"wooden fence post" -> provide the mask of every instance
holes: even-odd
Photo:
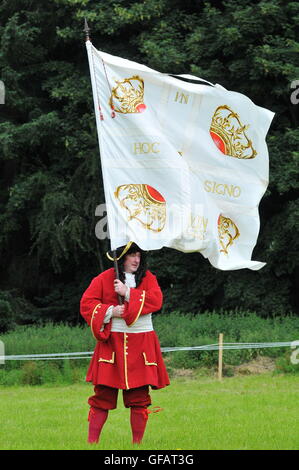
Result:
[[[222,374],[223,356],[223,333],[220,333],[219,336],[219,346],[218,363],[218,380],[221,381],[222,379]]]

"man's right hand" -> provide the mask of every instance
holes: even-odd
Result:
[[[113,307],[112,313],[112,317],[121,317],[123,315],[125,306],[123,305],[120,305]]]

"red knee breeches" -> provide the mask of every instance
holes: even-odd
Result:
[[[106,410],[111,410],[116,408],[117,406],[118,389],[109,387],[102,385],[96,385],[94,389],[95,393],[94,395],[90,397],[88,401],[89,405],[95,408],[100,408]],[[123,390],[123,398],[124,406],[128,408],[133,406],[146,407],[151,405],[151,399],[149,393],[149,389],[148,385],[143,387],[135,388],[136,389]]]
[[[116,409],[117,405],[118,389],[113,388],[101,385],[96,385],[94,389],[95,394],[89,398],[88,402],[91,408],[89,415],[89,431],[88,442],[98,442],[102,428],[106,421],[108,414],[108,410]],[[125,408],[130,408],[130,421],[132,432],[133,443],[140,443],[144,434],[148,417],[147,408],[151,403],[148,386],[136,388],[135,389],[123,390],[123,400]]]

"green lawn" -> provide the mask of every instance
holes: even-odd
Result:
[[[158,450],[184,449],[188,450],[265,449],[282,450],[299,449],[299,409],[298,405],[299,377],[294,375],[278,375],[264,374],[252,376],[226,378],[220,383],[215,378],[201,377],[194,379],[174,379],[168,388],[158,391],[152,391],[153,405],[162,407],[164,411],[150,415],[147,429],[141,449]],[[0,433],[0,449],[35,449],[69,450],[92,449],[115,450],[132,449],[129,419],[129,410],[124,409],[120,394],[119,408],[111,412],[103,430],[101,442],[96,446],[89,446],[86,442],[87,432],[88,396],[92,394],[92,386],[87,383],[67,386],[54,386],[0,387],[1,424]]]

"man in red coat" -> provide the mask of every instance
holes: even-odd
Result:
[[[122,388],[124,405],[130,409],[130,420],[133,439],[133,443],[140,443],[144,433],[148,416],[147,408],[151,403],[151,398],[149,394],[149,385],[153,389],[159,389],[169,385],[169,380],[162,356],[158,339],[153,328],[151,314],[161,308],[163,299],[161,290],[155,276],[146,268],[146,254],[134,243],[130,242],[125,246],[117,249],[117,258],[119,262],[119,279],[116,279],[115,268],[108,269],[94,278],[82,297],[80,305],[82,315],[90,326],[93,335],[97,341],[94,353],[88,371],[86,379],[94,384],[94,395],[89,398],[88,402],[90,406],[88,443],[98,442],[102,428],[108,416],[108,411],[116,408],[118,390]],[[123,297],[123,304],[119,305],[118,296]]]

